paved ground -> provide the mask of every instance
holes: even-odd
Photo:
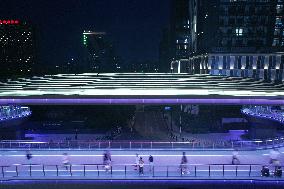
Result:
[[[72,178],[95,178],[109,178],[113,179],[118,178],[134,178],[139,176],[133,165],[135,162],[135,154],[138,153],[144,160],[146,164],[144,169],[145,171],[143,178],[153,178],[153,172],[149,172],[148,159],[149,154],[153,155],[155,164],[155,170],[154,174],[155,178],[160,177],[180,178],[179,164],[182,156],[182,151],[159,150],[139,151],[124,151],[116,150],[111,151],[112,156],[113,172],[112,173],[106,173],[103,166],[85,165],[85,177],[84,176],[84,166],[80,164],[101,164],[103,151],[99,150],[97,151],[67,151],[72,167]],[[27,160],[26,157],[25,151],[0,151],[0,165],[14,165],[4,168],[5,179],[17,176],[16,169],[16,164],[45,164],[44,171],[42,166],[35,165],[31,167],[31,171],[33,178],[52,178],[57,177],[56,165],[58,165],[58,175],[63,177],[67,176],[71,176],[69,168],[67,171],[62,165],[62,155],[65,151],[31,151],[33,155],[32,160]],[[232,151],[188,151],[187,155],[190,166],[189,165],[190,174],[183,176],[195,178],[195,166],[197,170],[196,175],[198,177],[208,178],[209,174],[209,165],[199,165],[202,164],[231,164],[232,155]],[[262,150],[258,151],[240,151],[238,156],[240,160],[241,164],[268,164],[269,160],[269,150]],[[225,165],[225,178],[249,178],[249,165],[238,165],[238,177],[236,177],[236,166],[230,165]],[[223,170],[222,165],[215,165],[210,167],[210,178],[218,178],[223,177]],[[30,178],[30,166],[23,166],[17,165],[19,179],[20,178]],[[259,178],[261,166],[251,166],[251,176]],[[280,162],[284,162],[284,148],[281,148]]]

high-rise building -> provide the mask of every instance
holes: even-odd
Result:
[[[190,41],[190,27],[189,6],[189,1],[187,0],[173,0],[171,6],[172,7],[171,22],[170,30],[171,34],[171,44],[172,58],[176,60],[180,59],[184,59],[189,57],[189,53],[190,51],[189,47]]]
[[[191,44],[191,48],[192,54],[196,54],[212,52],[236,52],[234,53],[243,52],[250,53],[261,52],[274,52],[280,49],[283,50],[284,45],[283,26],[283,0],[220,0],[216,1],[198,0],[189,0],[190,4],[190,12],[191,34],[192,39]]]
[[[14,77],[19,76],[27,76],[32,75],[34,67],[35,61],[35,42],[34,31],[33,27],[26,22],[21,21],[12,19],[7,19],[5,20],[0,20],[0,65],[1,67],[0,72],[0,76],[2,79]]]
[[[120,72],[121,67],[120,67],[118,58],[119,57],[115,56],[114,49],[113,45],[110,43],[105,32],[84,31],[83,34],[83,43],[85,50],[85,56],[87,64],[86,72]]]
[[[202,0],[189,0],[190,26],[190,31],[191,35],[190,48],[191,54],[188,61],[177,61],[172,64],[172,69],[177,71],[202,74],[203,73],[208,73],[216,75],[221,75],[243,77],[251,77],[261,79],[276,81],[280,81],[284,80],[284,53],[284,27],[283,12],[284,0],[218,0],[214,1]]]
[[[170,42],[169,29],[167,28],[162,31],[162,38],[159,45],[159,56],[158,71],[161,72],[168,72],[169,70],[169,65],[172,59],[172,57],[170,53]]]
[[[183,59],[188,59],[190,54],[190,46],[189,48],[191,38],[190,37],[190,27],[189,0],[171,0],[171,5],[170,24],[169,28],[168,28],[163,31],[163,35],[160,43],[159,62],[160,70],[165,71],[169,71],[169,66],[172,61]]]

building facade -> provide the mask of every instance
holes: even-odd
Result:
[[[191,42],[190,46],[191,52],[190,58],[186,61],[179,61],[173,62],[171,67],[174,72],[185,72],[202,74],[206,73],[216,75],[220,75],[244,77],[252,77],[258,79],[263,79],[273,81],[283,81],[283,68],[284,36],[283,17],[284,13],[283,8],[284,4],[284,0],[218,0],[214,1],[200,0],[189,0],[191,32]]]
[[[182,60],[176,61],[172,63],[172,68],[173,72],[178,73],[205,74],[220,75],[235,77],[243,77],[259,79],[268,81],[279,82],[284,82],[284,53],[211,53],[192,57],[188,60]]]
[[[9,19],[7,20],[0,20],[0,63],[1,67],[0,72],[0,77],[3,79],[20,76],[29,76],[33,74],[35,63],[36,54],[35,49],[35,36],[33,27],[27,23],[17,20]]]
[[[232,53],[250,52],[252,53],[259,52],[261,53],[274,52],[283,50],[284,44],[283,31],[283,10],[284,0],[218,0],[214,1],[200,0],[190,0],[190,5],[191,41],[191,49],[192,55],[212,52],[225,53],[225,52]]]
[[[169,71],[169,66],[171,62],[176,60],[189,58],[190,52],[190,27],[189,0],[171,0],[170,26],[163,31],[162,39],[160,45],[160,55],[159,59],[160,63],[160,70],[165,71]]]

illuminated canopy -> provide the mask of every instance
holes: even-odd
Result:
[[[15,80],[10,80],[5,83],[0,83],[0,104],[14,103],[35,104],[51,104],[55,103],[68,104],[127,104],[168,104],[191,103],[209,104],[213,103],[220,104],[283,104],[284,88],[283,84],[275,84],[249,78],[236,78],[220,76],[179,74],[169,74],[147,73],[143,74],[127,73],[109,73],[103,74],[85,73],[83,74],[69,74],[47,75],[42,77],[22,78]]]

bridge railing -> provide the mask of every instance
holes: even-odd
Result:
[[[1,174],[0,178],[28,177],[59,177],[66,176],[96,178],[110,178],[142,177],[174,177],[172,178],[181,177],[208,177],[212,178],[217,177],[229,178],[240,177],[244,178],[251,177],[261,177],[261,172],[264,165],[258,164],[242,164],[238,165],[224,164],[189,164],[182,167],[179,165],[169,165],[165,166],[161,165],[153,165],[145,164],[143,168],[143,174],[140,174],[137,168],[134,164],[116,164],[109,166],[107,170],[104,164],[83,164],[66,165],[31,164],[14,164],[12,165],[0,165],[1,169]],[[276,168],[275,166],[270,166],[269,169],[270,176],[274,175]],[[281,167],[279,164],[277,168]]]
[[[222,149],[238,149],[243,150],[264,149],[276,147],[280,147],[284,146],[284,137],[278,137],[280,138],[265,140],[239,141],[227,141],[205,142],[200,142],[196,141],[188,142],[178,142],[156,141],[83,141],[79,140],[75,141],[74,140],[56,141],[30,141],[24,140],[12,141],[0,141],[0,149],[13,149],[34,150],[49,149],[72,150],[85,150],[108,149],[135,149],[140,150],[147,149],[178,149],[195,150]]]
[[[249,106],[244,106],[241,110],[242,113],[248,115],[260,118],[263,118],[273,120],[278,122],[282,124],[284,123],[284,111],[282,110],[275,110],[271,109],[271,106],[252,106],[247,105]]]

